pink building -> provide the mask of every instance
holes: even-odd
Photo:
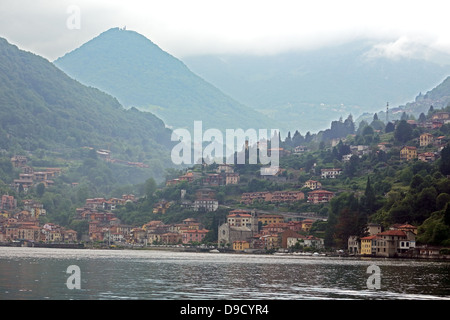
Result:
[[[16,208],[17,204],[17,202],[14,196],[4,195],[2,195],[0,206],[0,209],[3,210],[13,210]]]

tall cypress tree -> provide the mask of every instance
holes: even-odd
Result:
[[[440,172],[444,175],[450,175],[450,145],[448,145],[444,147],[441,152],[441,157],[439,167]]]
[[[373,212],[375,209],[375,205],[376,197],[375,192],[372,186],[370,181],[370,177],[368,177],[367,180],[365,192],[364,194],[365,198],[364,209],[369,213],[373,213]]]

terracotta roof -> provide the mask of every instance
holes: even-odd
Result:
[[[316,194],[325,193],[329,194],[333,193],[333,192],[325,190],[315,190],[307,193],[310,194]]]
[[[406,224],[398,226],[398,228],[409,228],[413,229],[418,228],[414,226],[409,224]]]
[[[370,236],[362,237],[361,240],[372,240],[378,238],[378,236],[376,235],[372,235]]]
[[[377,235],[379,235],[384,236],[382,235],[393,236],[400,236],[405,237],[406,235],[404,231],[398,230],[389,230],[382,232]]]
[[[229,214],[228,217],[252,217],[252,215],[250,214],[240,213],[236,213],[238,214]]]

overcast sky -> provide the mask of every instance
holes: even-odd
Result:
[[[172,0],[157,1],[147,0],[101,0],[97,1],[77,0],[0,0],[0,36],[22,49],[34,52],[52,61],[86,42],[109,28],[122,27],[141,33],[166,51],[179,58],[188,55],[211,53],[273,54],[289,50],[305,50],[366,38],[380,41],[372,53],[394,56],[430,55],[432,51],[450,55],[449,9],[448,0],[407,1],[399,0],[316,0],[312,1],[294,0]]]

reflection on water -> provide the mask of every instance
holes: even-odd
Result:
[[[450,262],[441,262],[383,259],[361,259],[318,257],[222,254],[206,253],[187,253],[145,250],[127,251],[29,248],[14,248],[2,247],[0,251],[0,299],[203,299],[287,299],[291,300],[310,299],[450,299]],[[368,290],[366,282],[369,276],[367,269],[370,264],[375,264],[381,268],[381,288],[377,290]],[[71,274],[65,273],[70,265],[80,266],[81,289],[70,290],[65,283]]]

